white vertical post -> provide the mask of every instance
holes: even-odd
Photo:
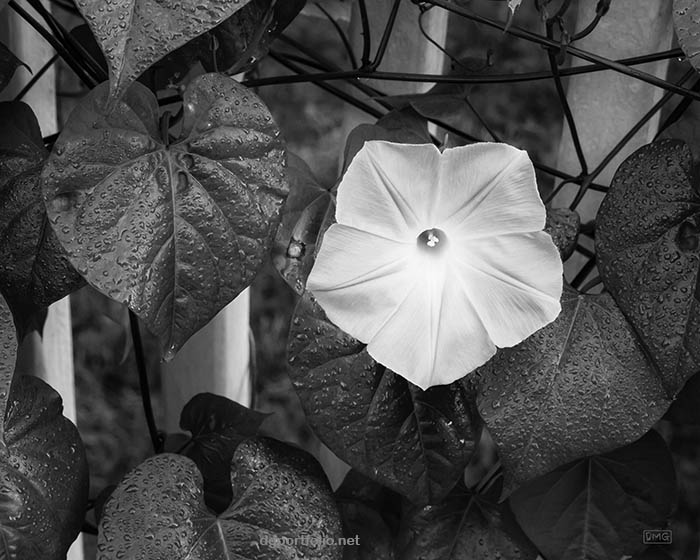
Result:
[[[615,145],[641,118],[664,93],[659,88],[613,71],[605,71],[569,77],[567,95],[590,172],[598,165]],[[673,39],[672,2],[665,0],[613,0],[609,11],[590,35],[575,43],[578,47],[614,60],[669,49]],[[606,167],[596,179],[597,184],[609,184],[617,168],[623,160],[639,147],[652,141],[659,124],[658,112]],[[557,168],[576,176],[581,171],[568,128],[565,124],[559,149]],[[594,218],[604,194],[589,191],[577,209],[584,223]],[[577,3],[577,29],[582,28],[592,20],[597,2],[582,1]],[[659,61],[638,67],[663,79],[666,75],[669,61]],[[568,206],[576,193],[575,188],[567,187],[553,199],[554,207]],[[576,254],[566,263],[565,272],[568,279],[582,266],[583,258]],[[576,59],[575,64],[584,63]]]
[[[31,373],[43,379],[57,391],[63,399],[64,415],[77,424],[76,413],[70,301],[67,297],[50,306],[44,329],[43,341],[36,337],[29,337],[22,346],[20,360],[33,365]],[[3,25],[0,37],[16,56],[36,72],[55,54],[53,50],[39,34],[11,10],[6,8],[0,20]],[[36,115],[43,135],[49,135],[58,131],[56,99],[56,71],[51,67],[24,97],[23,101],[30,105]],[[2,95],[2,100],[11,100],[32,77],[25,69],[18,69],[12,81]],[[83,560],[83,540],[81,534],[69,550],[66,560]],[[25,1],[21,5],[29,12],[35,14]],[[45,3],[50,10],[50,2]]]
[[[165,407],[165,429],[169,431],[179,431],[179,418],[183,406],[195,395],[202,392],[209,392],[221,395],[247,406],[251,404],[252,388],[249,373],[250,352],[249,337],[249,290],[246,289],[208,324],[186,343],[171,362],[163,364],[163,392]]]

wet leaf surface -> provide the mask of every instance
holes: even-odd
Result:
[[[560,253],[562,260],[568,259],[573,253],[575,249],[580,228],[580,218],[577,212],[564,208],[547,208],[545,230],[552,238]]]
[[[233,500],[229,508],[217,517],[204,506],[201,475],[192,461],[179,455],[161,454],[148,459],[125,477],[107,502],[100,522],[98,541],[98,560],[115,560],[122,557],[137,560],[182,560],[193,558],[212,560],[223,558],[253,558],[261,560],[296,560],[300,558],[323,560],[339,560],[342,556],[342,548],[325,540],[341,537],[340,520],[330,489],[320,467],[309,454],[275,441],[260,438],[246,441],[238,447],[231,465],[231,481],[233,488]]]
[[[616,172],[610,189],[601,206],[597,220],[596,247],[601,275],[605,285],[635,329],[660,372],[667,394],[674,398],[689,377],[700,370],[700,198],[692,171],[692,155],[684,143],[672,140],[662,140],[641,148],[629,157]]]
[[[489,497],[473,493],[467,489],[460,483],[442,503],[424,508],[410,508],[403,519],[399,540],[400,559],[405,560],[534,560],[538,554],[534,547],[523,534],[506,505],[494,503]]]
[[[9,401],[3,434],[4,449],[0,456],[0,486],[2,497],[0,504],[0,546],[5,560],[26,560],[32,558],[51,560],[63,560],[68,549],[81,530],[88,494],[88,473],[86,455],[77,430],[69,420],[62,416],[62,404],[60,396],[44,382],[32,376],[24,375],[15,379]]]
[[[334,216],[335,209],[334,198],[329,191],[319,185],[306,163],[300,158],[290,153],[287,171],[287,175],[290,186],[290,192],[283,208],[281,222],[277,232],[273,249],[273,260],[276,268],[287,284],[299,295],[303,293],[308,276],[313,266],[316,249],[323,224]]]
[[[680,46],[695,69],[700,69],[700,5],[693,0],[673,0],[673,19],[674,25]]]
[[[193,435],[183,448],[181,453],[194,461],[204,478],[204,490],[206,503],[217,512],[224,511],[232,499],[232,491],[230,481],[230,465],[237,446],[245,439],[256,435],[261,424],[270,415],[252,410],[222,396],[206,393],[202,393],[193,397],[183,408],[180,419],[180,427]]]
[[[59,242],[49,225],[42,196],[40,180],[43,163],[48,153],[44,147],[38,123],[29,106],[20,102],[0,102],[0,121],[3,125],[0,135],[0,289],[7,299],[19,320],[31,315],[39,308],[45,307],[81,287],[85,283],[70,264]]]
[[[183,126],[179,140],[167,146],[159,139],[157,99],[143,86],[136,83],[111,114],[106,112],[107,88],[106,83],[92,91],[72,114],[44,168],[42,178],[50,223],[76,269],[96,288],[113,299],[128,305],[159,338],[165,358],[171,358],[184,342],[249,285],[267,257],[279,219],[279,211],[287,193],[284,144],[267,109],[255,95],[233,80],[214,73],[198,77],[185,92]]]
[[[475,448],[474,438],[478,437],[479,426],[469,394],[459,383],[436,387],[423,391],[374,361],[365,350],[365,346],[333,325],[308,291],[299,301],[291,326],[288,350],[291,377],[309,423],[321,440],[339,457],[365,475],[420,504],[439,502],[451,489],[461,476]]]
[[[193,38],[211,29],[245,6],[251,0],[225,0],[213,3],[205,3],[194,0],[181,0],[165,3],[154,0],[112,0],[105,2],[98,0],[77,0],[76,5],[99,43],[108,65],[110,86],[109,93],[112,103],[121,97],[132,82],[152,64]]]
[[[645,547],[642,536],[645,529],[664,528],[675,505],[677,491],[673,461],[664,441],[658,433],[651,431],[639,440],[629,445],[606,454],[589,457],[564,466],[531,482],[514,493],[509,500],[519,524],[548,560],[569,560],[575,558],[585,558],[589,560],[607,560],[641,552]]]
[[[198,62],[209,72],[221,72],[231,75],[251,70],[267,53],[272,42],[297,15],[305,3],[305,0],[287,0],[283,2],[270,0],[251,0],[248,4],[211,30],[192,40],[182,47],[168,55],[167,59],[172,69],[179,68],[180,72]],[[163,77],[171,80],[172,76],[166,77],[167,70]]]
[[[646,359],[639,342],[610,295],[581,295],[566,285],[562,297],[562,312],[554,322],[535,333],[518,346],[499,350],[493,359],[464,380],[477,383],[479,412],[498,447],[506,479],[506,490],[578,458],[620,447],[642,436],[665,412],[670,404],[658,373]]]

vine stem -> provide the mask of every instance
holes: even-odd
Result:
[[[44,38],[64,60],[68,64],[78,77],[87,87],[91,89],[97,85],[96,81],[86,73],[79,63],[57,38],[26,11],[13,0],[9,1],[8,6],[12,9]]]
[[[278,76],[249,80],[242,82],[249,87],[256,87],[289,83],[311,82],[337,80],[347,80],[351,82],[359,78],[371,78],[379,80],[413,82],[469,84],[491,84],[524,82],[550,79],[554,76],[551,71],[499,74],[475,74],[467,75],[421,74],[402,72],[390,72],[378,71],[368,72],[361,69],[353,70],[332,71],[300,76]],[[666,51],[622,59],[613,61],[618,64],[631,66],[683,56],[683,52],[679,49],[672,49]],[[605,64],[599,63],[590,64],[559,69],[559,75],[563,77],[596,72],[609,69]]]
[[[567,53],[589,62],[602,64],[609,69],[627,75],[665,90],[692,98],[700,101],[700,93],[679,86],[668,82],[651,74],[626,66],[615,61],[585,50],[569,45],[567,49]],[[504,24],[472,12],[455,4],[448,0],[424,0],[428,4],[441,7],[455,14],[490,27],[495,28],[519,38],[551,48],[559,48],[559,43],[538,34],[516,27],[505,28]]]
[[[134,312],[129,309],[129,320],[137,367],[143,408],[149,432],[153,447],[155,453],[161,453],[163,446],[163,438],[157,427],[153,410],[151,399],[145,355],[143,347],[138,318]]]

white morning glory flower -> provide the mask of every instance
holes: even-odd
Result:
[[[546,210],[539,196],[533,166],[526,153],[506,144],[481,143],[439,151],[433,144],[417,145],[370,141],[355,155],[338,188],[336,222],[327,231],[306,285],[332,322],[366,345],[371,357],[422,389],[453,382],[485,363],[495,354],[496,348],[516,345],[559,316],[562,287],[562,261],[550,236],[544,232]]]

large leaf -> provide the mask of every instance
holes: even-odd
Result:
[[[700,5],[694,0],[673,0],[673,19],[680,46],[695,69],[700,69]]]
[[[34,114],[26,104],[19,102],[0,102],[0,121],[3,125],[0,135],[0,289],[14,309],[23,311],[16,316],[25,317],[28,308],[47,306],[82,286],[83,281],[70,264],[48,221],[42,196],[40,178],[43,163],[48,153],[44,147],[38,123]]]
[[[16,70],[20,66],[25,66],[28,70],[28,67],[21,61],[0,41],[0,92],[9,84]],[[0,2],[0,10],[2,10],[2,2]]]
[[[319,185],[306,163],[298,157],[290,153],[287,174],[290,186],[290,192],[283,208],[281,222],[276,235],[273,253],[273,258],[275,266],[286,283],[299,295],[303,293],[307,279],[313,265],[317,244],[322,226],[333,217],[335,208],[334,199],[330,192]]]
[[[0,548],[3,560],[26,560],[30,559],[61,560],[65,558],[68,549],[81,530],[86,506],[89,480],[85,452],[77,430],[69,420],[62,416],[62,404],[60,396],[40,379],[26,375],[17,377],[13,384],[2,436],[4,445],[0,458]]]
[[[17,346],[14,321],[5,300],[0,295],[0,497],[0,557],[4,560],[24,560],[38,558],[49,560],[62,560],[71,544],[80,531],[84,517],[88,488],[88,476],[86,455],[76,427],[62,415],[62,403],[59,395],[41,380],[31,376],[14,375]]]
[[[561,299],[562,311],[558,318],[516,347],[501,349],[494,358],[466,380],[478,384],[478,409],[498,447],[506,478],[506,490],[578,458],[619,447],[639,438],[662,416],[670,404],[658,373],[647,360],[637,339],[610,295],[581,295],[566,285]]]
[[[311,427],[320,438],[333,452],[360,472],[420,504],[439,502],[457,482],[473,453],[479,425],[469,396],[459,383],[436,387],[423,391],[374,361],[365,350],[365,346],[333,325],[308,291],[299,302],[292,323],[289,348],[290,375]]]
[[[284,175],[285,153],[283,141],[267,109],[254,94],[230,78],[210,73],[195,80],[185,93],[182,132],[177,142],[167,145],[158,138],[158,101],[144,86],[136,83],[112,112],[106,112],[107,84],[94,89],[73,112],[44,168],[42,179],[50,221],[73,265],[96,289],[132,308],[160,340],[167,360],[184,342],[249,285],[268,254],[288,187]]]
[[[664,441],[657,433],[652,431],[633,444],[606,454],[589,457],[567,465],[537,479],[515,492],[510,499],[511,506],[522,528],[548,560],[607,560],[642,551],[645,547],[642,536],[645,529],[663,529],[674,507],[677,493],[673,461]]]
[[[295,560],[299,558],[323,560],[339,560],[342,556],[342,548],[328,542],[342,535],[338,513],[328,485],[318,464],[306,453],[272,440],[256,439],[245,442],[238,447],[231,465],[231,481],[234,492],[230,507],[217,517],[207,509],[203,500],[202,477],[192,461],[179,455],[163,454],[148,459],[125,477],[107,502],[99,526],[97,560],[114,560],[124,558],[132,560],[182,560],[196,558],[254,558],[260,560]]]
[[[599,268],[605,285],[637,332],[660,371],[667,394],[673,398],[691,375],[700,370],[700,200],[692,174],[692,155],[684,143],[671,140],[663,140],[640,148],[617,169],[610,189],[601,206],[597,220],[596,241]]]
[[[523,534],[506,505],[494,503],[489,497],[472,493],[461,484],[439,505],[420,508],[410,508],[402,521],[401,531],[399,535],[400,559],[405,560],[534,560],[537,556],[537,551]]]
[[[189,49],[190,56],[197,57],[207,71],[220,71],[231,75],[248,70],[267,54],[271,43],[296,16],[303,7],[305,0],[252,0],[249,4],[212,30],[189,43],[182,49]]]
[[[76,5],[89,25],[103,52],[108,63],[110,86],[109,90],[110,104],[114,103],[140,74],[155,62],[191,39],[211,29],[245,6],[251,0],[236,0],[213,2],[201,2],[197,0],[182,0],[178,2],[160,2],[156,0],[116,0],[106,3],[101,0],[77,0]]]
[[[208,393],[202,393],[193,397],[183,408],[180,418],[180,427],[192,434],[191,439],[183,446],[182,453],[193,460],[203,475],[206,503],[216,511],[223,511],[231,501],[232,495],[230,480],[230,465],[237,446],[245,439],[256,435],[260,426],[268,414],[251,410],[225,397]]]

